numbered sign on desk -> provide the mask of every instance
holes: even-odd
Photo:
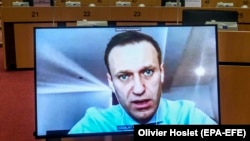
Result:
[[[91,20],[100,20],[105,21],[110,20],[110,12],[109,7],[62,7],[61,12],[62,10],[61,14],[63,15],[62,18],[63,21],[67,21],[84,20],[82,19]]]
[[[111,16],[112,20],[117,21],[160,21],[161,19],[161,14],[159,14],[159,10],[156,9],[158,8],[146,7],[113,7],[111,10]]]
[[[60,16],[61,15],[55,13],[59,13],[58,10],[51,7],[21,7],[17,8],[6,8],[2,9],[4,13],[3,20],[6,22],[35,22],[46,21],[59,20]]]

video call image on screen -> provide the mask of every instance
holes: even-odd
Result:
[[[218,72],[217,55],[217,33],[216,26],[212,25],[205,25],[203,26],[152,26],[130,27],[57,27],[34,28],[34,35],[35,57],[35,87],[36,127],[36,136],[41,137],[47,136],[49,132],[61,133],[63,130],[62,136],[73,135],[78,134],[82,135],[95,134],[101,134],[106,135],[116,133],[126,133],[132,131],[134,124],[139,124],[135,117],[140,117],[147,123],[160,124],[190,124],[202,121],[201,124],[210,124],[210,118],[216,124],[220,124]],[[116,78],[108,79],[108,71],[104,62],[104,53],[107,45],[113,36],[128,31],[134,31],[151,36],[158,44],[162,53],[162,59],[164,72],[158,73],[159,64],[156,67],[148,66],[138,71],[139,75],[133,72],[136,69],[125,68]],[[132,49],[136,48],[135,52],[131,51],[125,56],[118,52],[127,48],[116,48],[116,52],[111,50],[110,56],[114,54],[115,58],[111,63],[115,62],[121,67],[126,64],[127,59],[132,61],[128,63],[130,67],[138,67],[134,64],[139,64],[145,62],[132,58],[144,57],[146,63],[151,58],[156,57],[150,54],[156,50],[151,48],[152,44],[143,42],[129,45],[135,45],[148,46],[140,52],[141,47],[128,48]],[[133,101],[130,107],[134,108],[134,116],[132,119],[133,112],[127,113],[119,103],[129,103],[119,100],[123,102],[117,102],[116,93],[122,93],[123,90],[118,90],[119,85],[115,83],[120,80],[120,84],[124,84],[127,79],[133,84],[130,89],[137,92],[128,92],[129,90],[125,90],[127,93],[121,97],[145,97],[144,101]],[[144,119],[149,112],[145,112],[151,108],[154,102],[150,100],[150,94],[159,84],[146,88],[150,82],[145,82],[155,76],[160,80],[156,82],[162,82],[160,100],[158,108],[149,119]],[[195,111],[191,103],[173,102],[179,100],[192,101],[200,111]],[[195,116],[200,114],[208,116],[201,118]],[[127,84],[121,88],[126,89],[131,84]],[[114,65],[110,68],[112,72],[116,69]],[[70,131],[75,126],[76,126],[70,135]],[[142,92],[138,92],[143,89],[146,94]],[[161,99],[168,99],[168,102]],[[145,52],[149,54],[141,55]],[[146,52],[147,48],[151,51]],[[84,115],[88,117],[83,119]],[[158,63],[157,59],[153,60]],[[87,129],[89,127],[93,129]]]

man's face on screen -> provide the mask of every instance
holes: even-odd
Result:
[[[107,74],[109,83],[115,93],[117,98],[119,102],[132,118],[141,123],[147,123],[152,117],[158,108],[159,100],[161,96],[161,91],[164,73],[162,63],[160,66],[157,56],[158,55],[156,50],[151,43],[145,41],[137,43],[132,43],[120,46],[117,46],[111,50],[108,60],[110,65],[109,66],[111,74]]]

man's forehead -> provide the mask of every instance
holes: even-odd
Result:
[[[121,45],[118,45],[114,46],[114,47],[110,52],[109,56],[112,56],[110,55],[114,52],[119,52],[124,54],[127,53],[137,53],[137,51],[143,53],[143,51],[147,51],[147,50],[152,52],[153,54],[154,50],[157,54],[157,52],[155,48],[150,42],[146,41],[142,41],[138,42],[133,42]]]
[[[141,69],[145,68],[149,66],[159,66],[159,60],[158,62],[157,52],[153,45],[149,43],[144,43],[140,42],[142,43],[132,44],[128,44],[124,46],[118,46],[111,51],[110,53],[109,60],[109,64],[110,70],[114,72],[125,71],[137,71]]]

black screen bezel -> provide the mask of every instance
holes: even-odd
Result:
[[[48,131],[46,135],[41,135],[37,134],[38,127],[37,114],[37,106],[36,87],[36,41],[34,40],[34,80],[35,92],[34,90],[35,98],[35,130],[33,135],[34,135],[36,139],[58,138],[77,137],[82,137],[101,136],[107,136],[126,135],[133,135],[133,131],[117,132],[108,132],[98,133],[78,134],[67,134],[69,130],[68,130]],[[37,39],[36,38],[36,30],[39,29],[61,29],[68,28],[66,29],[75,28],[130,28],[149,27],[187,27],[206,26],[212,26],[214,27],[216,31],[215,34],[216,32],[215,38],[216,36],[216,53],[217,73],[217,78],[218,84],[217,82],[218,88],[218,125],[222,124],[221,123],[221,119],[220,102],[220,95],[219,76],[219,70],[218,51],[218,35],[217,26],[215,25],[205,25],[201,24],[203,25],[155,25],[145,26],[147,25],[139,26],[112,26],[91,26],[85,27],[87,26],[68,27],[53,27],[55,26],[47,27],[34,27],[33,30],[34,39]],[[185,126],[189,126],[187,125],[182,125]]]

